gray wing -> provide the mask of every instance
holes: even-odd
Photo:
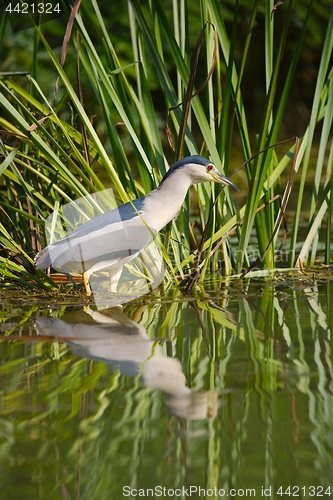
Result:
[[[96,263],[100,261],[115,261],[135,254],[146,246],[153,238],[152,232],[147,228],[139,215],[144,207],[144,198],[140,198],[90,220],[62,239],[48,246],[35,257],[35,263],[38,268],[45,268],[51,266],[56,268],[76,262],[83,263],[86,270]]]

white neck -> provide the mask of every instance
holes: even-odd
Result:
[[[144,206],[144,213],[146,209],[148,212],[144,215],[145,221],[149,227],[158,231],[161,229],[177,215],[184,201],[187,192],[193,181],[191,178],[183,173],[179,177],[176,172],[161,183],[159,187],[146,196]]]

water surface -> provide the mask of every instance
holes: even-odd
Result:
[[[268,282],[258,279],[234,287],[213,283],[195,297],[187,297],[174,290],[130,304],[123,308],[99,312],[92,307],[83,307],[81,299],[72,295],[2,294],[0,360],[0,403],[1,415],[0,438],[1,484],[0,499],[75,499],[104,500],[141,497],[160,498],[214,498],[251,496],[255,498],[318,497],[329,498],[333,491],[333,407],[332,318],[333,288],[330,276],[321,277],[285,274]]]

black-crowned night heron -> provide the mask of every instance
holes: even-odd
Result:
[[[108,269],[115,283],[117,283],[124,265],[135,258],[153,239],[160,230],[178,214],[190,186],[202,182],[213,181],[239,190],[228,178],[221,174],[209,160],[199,155],[193,155],[176,162],[168,171],[157,188],[147,195],[143,197],[124,204],[115,209],[100,215],[83,224],[65,237],[49,245],[35,256],[35,263],[38,268],[45,269],[49,267],[60,268],[77,263],[82,264],[84,282],[87,293],[91,293],[89,282],[90,277],[93,273],[103,269]]]

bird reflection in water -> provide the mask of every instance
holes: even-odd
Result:
[[[186,386],[186,379],[183,373],[179,360],[165,355],[160,344],[148,336],[144,327],[127,316],[120,307],[101,312],[95,311],[88,307],[72,315],[68,314],[61,318],[39,317],[35,322],[35,328],[39,335],[54,337],[55,340],[66,342],[80,356],[118,366],[122,374],[135,378],[140,376],[140,380],[145,386],[162,391],[167,395],[166,404],[172,414],[180,418],[188,420],[198,420],[212,417],[216,415],[218,404],[217,394],[212,391],[195,392]]]

